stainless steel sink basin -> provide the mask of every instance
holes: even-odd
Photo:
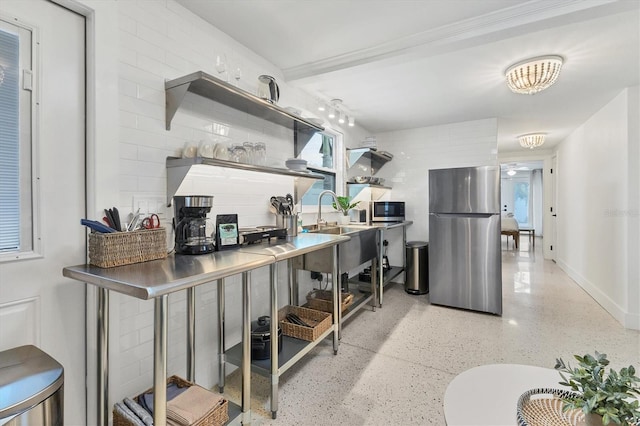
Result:
[[[349,271],[376,257],[377,253],[377,246],[376,242],[377,230],[374,228],[362,228],[347,226],[325,226],[318,229],[315,225],[305,228],[312,233],[319,233],[339,235],[347,235],[352,238],[348,241],[339,244],[339,271],[344,272]],[[299,257],[293,260],[293,268],[319,272],[332,273],[332,253],[331,249],[323,249]]]
[[[314,229],[309,231],[311,233],[320,233],[327,234],[342,235],[353,234],[361,232],[365,229],[361,228],[357,228],[345,226],[325,226],[327,227],[322,227],[318,229]]]

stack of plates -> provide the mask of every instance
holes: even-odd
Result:
[[[286,160],[285,164],[288,169],[293,170],[299,170],[306,171],[307,169],[307,161],[303,159],[289,158],[291,159]]]

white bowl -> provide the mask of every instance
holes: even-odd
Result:
[[[307,170],[307,161],[303,159],[289,158],[291,159],[286,160],[285,165],[288,169],[293,170]]]

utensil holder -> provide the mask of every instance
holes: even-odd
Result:
[[[298,228],[298,214],[287,215],[283,215],[277,214],[276,217],[276,227],[281,228],[286,228],[287,232],[287,236],[293,237],[297,236]]]

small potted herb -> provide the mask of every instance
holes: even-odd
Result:
[[[348,216],[348,211],[358,205],[360,201],[358,201],[354,203],[350,203],[350,197],[344,196],[336,196],[338,203],[337,205],[334,201],[332,204],[332,207],[337,210],[341,212],[344,216]]]
[[[632,365],[617,372],[611,368],[606,374],[606,366],[610,363],[605,354],[601,354],[596,351],[595,357],[589,354],[583,356],[573,355],[580,365],[574,369],[560,358],[556,360],[555,369],[559,371],[563,380],[560,384],[571,388],[574,392],[572,396],[563,398],[564,404],[564,410],[579,409],[584,413],[588,425],[623,424],[621,425],[640,424],[640,404],[638,400],[640,393],[640,379],[635,374],[635,369]]]
[[[340,223],[348,223],[349,219],[349,210],[357,206],[360,201],[353,203],[350,202],[350,197],[344,196],[336,196],[337,202],[332,202],[332,207],[342,213],[342,219]]]

